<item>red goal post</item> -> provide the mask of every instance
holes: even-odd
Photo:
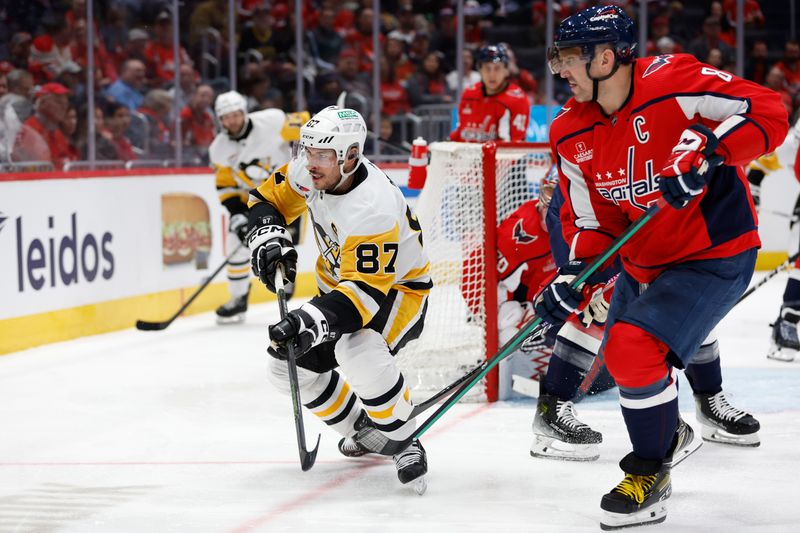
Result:
[[[431,261],[431,273],[434,283],[430,298],[425,328],[419,339],[410,343],[398,356],[398,363],[410,383],[417,399],[429,396],[464,374],[498,350],[497,312],[498,307],[496,227],[523,203],[536,197],[540,180],[550,167],[550,152],[547,143],[489,142],[484,144],[440,142],[430,145],[431,160],[425,185],[415,205],[415,211],[421,223],[425,247]],[[476,387],[465,397],[474,401],[494,401],[505,396],[504,391],[510,391],[510,383],[504,382],[502,364],[499,374],[496,368],[487,376],[484,387]]]

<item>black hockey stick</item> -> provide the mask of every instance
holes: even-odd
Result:
[[[780,265],[771,271],[764,277],[742,294],[735,305],[737,305],[779,273],[786,269],[800,257],[800,252],[798,252],[788,258]]]
[[[287,342],[287,347],[288,355],[287,360],[289,377],[298,447],[302,470],[307,471],[313,467],[317,454],[321,436],[319,434],[316,446],[311,451],[307,450],[300,395],[296,361],[295,357],[294,348],[291,342]],[[282,266],[276,270],[275,277],[275,283],[281,319],[284,320],[288,313],[286,292],[285,294]]]
[[[428,418],[415,431],[411,436],[402,441],[389,441],[383,445],[382,450],[370,450],[385,455],[393,455],[407,448],[412,441],[418,438],[426,432],[478,382],[493,368],[504,359],[516,351],[519,345],[532,334],[542,322],[541,317],[534,316],[507,342],[500,349],[492,358],[488,359],[470,373],[473,377],[467,381],[452,395]],[[604,252],[582,270],[570,284],[571,288],[576,289],[584,283],[588,278],[617,253],[619,249],[659,212],[667,205],[664,199],[660,198],[652,205],[619,235]]]
[[[162,321],[153,321],[137,320],[136,324],[136,328],[143,331],[160,331],[165,329],[186,310],[189,306],[197,297],[211,282],[228,264],[233,256],[245,245],[239,242],[239,245],[227,256],[225,260],[215,271],[210,274],[191,296],[168,320]]]

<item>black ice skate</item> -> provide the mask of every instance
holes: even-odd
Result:
[[[579,461],[591,461],[599,458],[598,444],[602,442],[602,434],[593,430],[575,417],[574,404],[570,401],[563,401],[552,395],[542,392],[539,397],[533,424],[534,439],[530,449],[531,456],[537,457]]]
[[[217,308],[216,312],[218,324],[232,324],[244,322],[245,315],[248,307],[248,302],[249,290],[248,293],[239,297],[232,297],[228,302]]]
[[[602,530],[615,530],[635,526],[656,524],[665,521],[667,512],[666,501],[671,495],[670,467],[664,465],[653,475],[639,475],[626,473],[625,477],[618,485],[602,498],[601,507],[603,514],[600,525]]]
[[[783,308],[780,315],[773,324],[772,341],[767,357],[774,360],[789,362],[793,361],[800,352],[800,338],[798,338],[798,323],[800,320],[800,312],[790,308]]]
[[[701,432],[703,440],[740,446],[756,447],[760,445],[758,433],[760,426],[759,422],[750,414],[734,407],[729,404],[723,391],[716,394],[695,394],[696,410],[696,417],[701,426]]]
[[[679,417],[678,424],[668,455],[664,460],[664,464],[670,468],[674,467],[700,448],[702,445],[702,440],[695,440],[693,428]]]
[[[393,456],[397,472],[398,477],[401,483],[407,484],[413,481],[415,491],[420,495],[424,493],[428,484],[423,476],[427,473],[427,462],[426,453],[419,440],[414,440],[405,450]]]
[[[353,458],[362,456],[373,452],[359,442],[359,434],[363,438],[373,432],[380,433],[372,424],[366,413],[362,410],[354,425],[356,434],[350,437],[346,437],[340,440],[338,446],[339,451],[345,456]],[[377,440],[376,435],[370,440]]]

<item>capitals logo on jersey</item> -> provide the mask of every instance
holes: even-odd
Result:
[[[522,220],[518,220],[514,227],[513,231],[513,235],[514,241],[520,244],[528,244],[533,242],[539,237],[536,235],[531,235],[525,232]]]
[[[662,55],[656,57],[653,61],[647,68],[642,75],[642,79],[654,73],[670,63],[669,59],[673,57],[672,55]]]

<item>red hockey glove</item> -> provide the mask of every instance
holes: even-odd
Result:
[[[670,156],[660,174],[659,187],[666,201],[677,210],[686,206],[692,198],[702,193],[712,174],[713,165],[708,161],[719,145],[719,141],[713,132],[708,128],[700,124],[696,124],[683,131],[679,143],[674,147]]]

